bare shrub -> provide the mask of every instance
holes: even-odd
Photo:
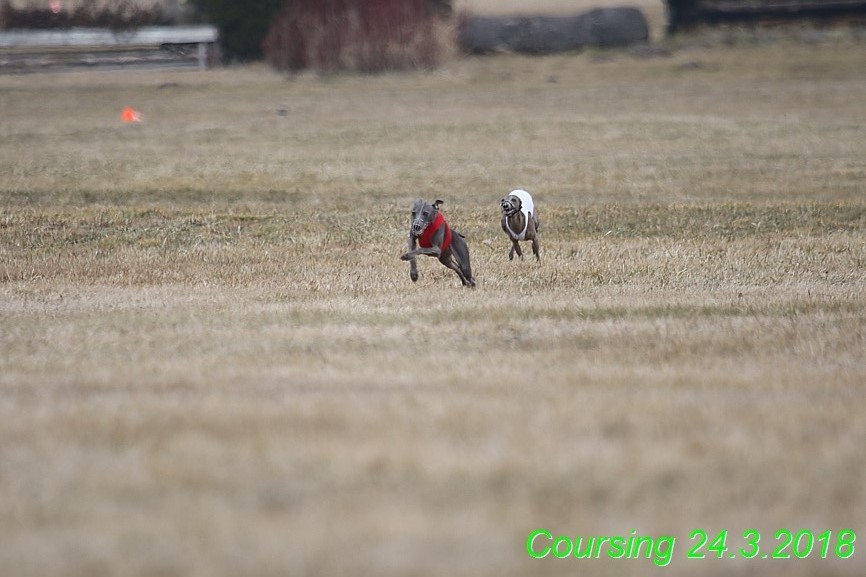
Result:
[[[436,36],[437,4],[426,0],[297,0],[288,2],[275,19],[263,44],[266,61],[277,69],[294,71],[311,68],[324,72],[334,72],[346,70],[375,74],[382,71],[433,67],[437,63],[441,50]]]

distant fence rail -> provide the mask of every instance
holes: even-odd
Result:
[[[674,31],[684,28],[689,28],[702,23],[712,23],[726,21],[765,19],[781,19],[807,17],[840,17],[866,15],[866,0],[666,0],[669,14],[669,30]]]
[[[83,28],[36,30],[12,30],[0,31],[0,72],[28,71],[38,69],[113,66],[195,66],[204,70],[212,59],[218,35],[216,28],[211,26],[148,26],[126,30],[116,30],[97,28]]]

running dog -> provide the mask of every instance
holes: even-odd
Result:
[[[438,207],[445,202],[437,199],[432,205],[419,198],[414,204],[411,214],[411,221],[408,240],[408,251],[401,256],[401,260],[410,262],[410,278],[414,283],[418,278],[416,255],[436,256],[442,264],[456,272],[464,286],[474,288],[476,284],[472,274],[468,247],[464,236],[450,227]]]
[[[501,226],[512,242],[512,247],[509,253],[509,260],[513,260],[515,251],[522,261],[523,255],[518,241],[531,241],[531,247],[537,261],[540,261],[538,235],[540,224],[532,197],[527,191],[520,189],[515,189],[501,200],[500,204],[503,214],[501,221]]]

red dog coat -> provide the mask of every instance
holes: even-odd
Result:
[[[433,237],[439,229],[443,226],[445,227],[445,236],[440,250],[444,253],[450,245],[452,241],[452,230],[445,220],[442,214],[438,212],[436,219],[423,232],[418,240],[420,247],[425,248],[431,248],[433,245]]]

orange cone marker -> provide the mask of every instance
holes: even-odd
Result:
[[[128,106],[123,109],[122,114],[122,121],[125,123],[141,122],[141,114],[131,106]]]

